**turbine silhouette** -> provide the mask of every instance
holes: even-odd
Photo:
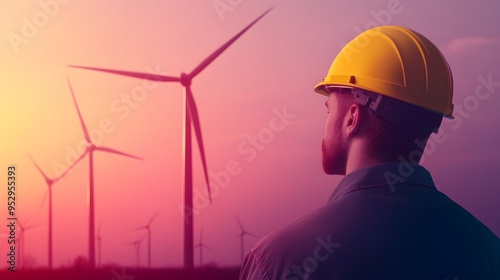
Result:
[[[137,266],[139,269],[140,265],[140,247],[141,243],[144,239],[147,236],[144,236],[140,239],[138,239],[133,242],[129,243],[126,244],[134,246],[135,252],[136,250],[136,256]]]
[[[151,268],[151,231],[150,226],[151,224],[158,215],[160,213],[156,213],[145,226],[143,226],[136,229],[139,230],[143,229],[147,230],[148,244],[148,268]]]
[[[48,230],[48,266],[51,270],[53,266],[53,234],[52,229],[53,231],[52,210],[52,186],[56,183],[63,179],[63,177],[85,156],[83,155],[81,156],[72,164],[61,174],[57,177],[52,179],[48,177],[34,160],[31,156],[28,155],[30,159],[41,174],[44,178],[48,188],[48,217],[49,221]],[[45,202],[45,197],[44,200]]]
[[[91,269],[95,268],[95,224],[94,201],[94,181],[93,152],[98,151],[105,152],[132,158],[142,160],[142,158],[138,157],[122,152],[106,147],[96,146],[92,141],[88,132],[87,128],[85,124],[75,97],[70,81],[67,79],[70,90],[79,119],[82,127],[83,133],[87,142],[87,146],[86,150],[82,156],[88,154],[89,158],[89,226],[89,238],[88,236],[89,247],[88,251],[89,257],[88,256],[89,264]]]
[[[201,268],[203,265],[203,249],[207,249],[207,250],[211,251],[211,249],[203,243],[203,230],[201,230],[200,233],[200,239],[199,243],[195,245],[195,248],[199,248],[199,260],[200,258],[199,264]]]
[[[246,231],[243,226],[239,218],[236,218],[239,226],[241,230],[240,235],[239,233],[240,238],[241,254],[241,262],[243,265],[244,255],[244,239],[245,235],[256,237],[258,237],[258,236],[252,233]]]
[[[162,82],[179,82],[184,88],[184,116],[183,137],[184,195],[184,267],[188,269],[194,268],[194,253],[193,198],[192,166],[191,131],[193,125],[199,148],[210,203],[212,203],[211,193],[207,170],[204,148],[199,117],[197,107],[191,89],[191,81],[218,57],[241,36],[268,13],[273,9],[270,8],[209,56],[188,74],[182,73],[177,77],[136,72],[89,67],[84,66],[68,65],[70,67],[106,72],[121,75],[138,78]]]
[[[29,230],[37,227],[41,225],[39,224],[28,226],[28,225],[23,225],[20,220],[17,220],[18,225],[20,230],[18,251],[19,255],[19,267],[23,267],[25,254],[24,255],[25,248],[24,250],[25,244],[24,245],[25,240],[25,232]],[[29,219],[25,221],[27,223]]]

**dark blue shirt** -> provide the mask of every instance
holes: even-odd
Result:
[[[428,171],[420,166],[398,163],[386,163],[360,169],[345,176],[337,187],[326,205],[291,225],[270,234],[255,244],[246,258],[240,274],[240,279],[295,279],[344,279],[348,280],[375,279],[463,280],[467,279],[500,280],[500,239],[472,215],[445,195],[437,190]]]

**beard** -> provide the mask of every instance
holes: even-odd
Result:
[[[322,161],[323,169],[326,174],[333,175],[345,175],[346,171],[347,155],[345,142],[339,134],[338,132],[332,139],[323,139],[322,144]]]

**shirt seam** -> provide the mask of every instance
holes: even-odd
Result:
[[[328,203],[332,203],[338,199],[352,192],[371,188],[376,187],[388,187],[390,186],[384,183],[378,184],[371,183],[363,186],[363,184],[361,183],[356,183],[358,184],[354,184],[349,187],[347,187],[345,191],[341,193],[336,197],[328,201],[330,202]],[[424,187],[428,189],[434,190],[438,191],[437,190],[434,186],[427,184],[423,183],[412,182],[408,183],[398,183],[394,185],[414,185],[420,187]]]

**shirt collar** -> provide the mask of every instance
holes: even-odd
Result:
[[[388,163],[378,164],[359,169],[348,174],[342,179],[332,194],[328,202],[330,203],[350,192],[361,189],[373,187],[381,187],[386,186],[389,191],[394,191],[396,186],[401,184],[410,185],[415,185],[432,189],[436,189],[430,173],[423,167],[419,165],[414,165],[407,162],[392,162]]]

